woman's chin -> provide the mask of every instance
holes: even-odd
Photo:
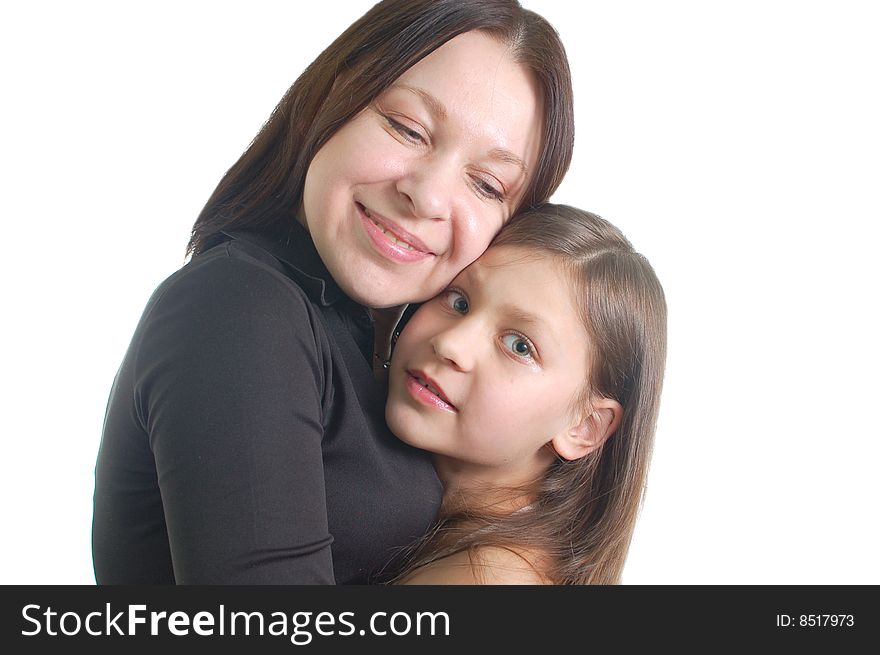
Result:
[[[361,305],[376,309],[382,309],[419,302],[423,302],[437,294],[430,295],[414,287],[412,277],[408,279],[404,276],[372,275],[365,273],[360,277],[369,279],[354,280],[348,287],[343,289],[350,298]]]

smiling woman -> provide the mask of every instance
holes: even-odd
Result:
[[[372,307],[396,305],[430,297],[438,292],[456,273],[476,259],[521,201],[527,186],[526,168],[535,169],[541,140],[540,90],[530,70],[510,57],[508,45],[480,31],[457,36],[404,72],[396,83],[329,139],[315,156],[307,174],[299,220],[306,226],[325,265],[349,297]],[[450,77],[449,70],[464,72]]]
[[[553,28],[513,0],[386,0],[376,5],[326,49],[291,87],[253,142],[220,182],[193,226],[189,263],[161,284],[149,301],[112,388],[96,470],[93,535],[94,568],[99,583],[360,583],[386,561],[388,552],[415,539],[431,525],[440,501],[440,483],[427,455],[396,440],[384,423],[384,388],[373,376],[372,361],[384,350],[406,303],[428,300],[479,255],[519,206],[547,199],[559,184],[571,158],[573,130],[570,81],[565,53]]]

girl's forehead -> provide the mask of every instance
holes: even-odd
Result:
[[[492,276],[493,273],[511,275],[534,273],[539,273],[542,278],[551,277],[558,277],[562,278],[565,273],[557,258],[536,248],[514,245],[500,245],[489,247],[480,258],[464,270],[480,279]]]
[[[535,309],[542,308],[546,312],[576,312],[569,270],[554,256],[537,250],[518,246],[504,245],[490,247],[483,255],[461,273],[459,277],[463,282],[488,295],[493,299],[508,305],[519,304]]]

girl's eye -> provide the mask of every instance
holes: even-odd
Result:
[[[503,336],[502,341],[507,348],[516,356],[525,359],[531,359],[534,354],[534,349],[530,341],[526,338],[518,334],[513,333]]]
[[[474,185],[476,189],[480,194],[488,199],[495,200],[500,202],[504,200],[504,192],[495,187],[484,179],[479,177],[473,177]]]
[[[385,120],[388,122],[389,126],[399,134],[406,140],[415,144],[425,144],[425,138],[417,131],[412,129],[388,116],[385,116]]]
[[[445,300],[447,306],[457,313],[462,314],[467,314],[469,310],[469,304],[466,297],[456,290],[451,289],[444,292]]]

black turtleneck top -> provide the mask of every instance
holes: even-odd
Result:
[[[349,299],[332,280],[305,229],[297,224],[290,240],[282,244],[250,233],[228,233],[225,240],[196,257],[160,285],[149,301],[111,389],[96,470],[93,527],[93,560],[98,584],[364,584],[404,546],[423,534],[434,521],[442,491],[428,455],[397,440],[384,423],[385,393],[372,374],[373,328],[367,309]]]

